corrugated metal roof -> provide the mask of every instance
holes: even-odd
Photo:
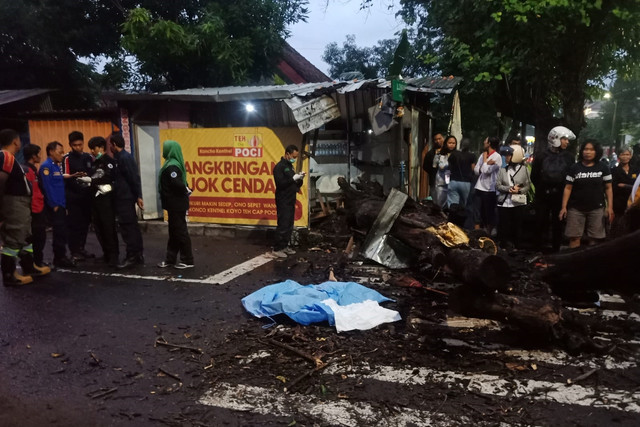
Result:
[[[463,79],[460,77],[449,76],[447,77],[427,77],[406,79],[407,85],[407,90],[416,92],[439,93],[450,94]]]
[[[25,99],[47,93],[53,91],[50,89],[21,89],[17,90],[0,90],[0,105],[3,105],[15,102],[20,100]]]
[[[317,83],[310,83],[283,85],[249,86],[234,86],[211,88],[197,88],[157,93],[141,94],[119,94],[114,97],[121,100],[132,99],[152,99],[156,100],[167,99],[189,101],[205,101],[222,102],[250,100],[279,99],[286,99],[296,96],[306,97],[317,91],[321,92],[335,85],[335,82],[319,82]]]
[[[275,99],[289,99],[296,96],[305,97],[315,94],[319,95],[334,90],[341,94],[353,92],[366,87],[374,86],[378,88],[391,88],[391,82],[383,79],[368,79],[356,81],[321,82],[283,85],[248,86],[233,86],[210,88],[196,88],[156,93],[120,93],[115,95],[114,99],[125,100],[175,100],[186,101],[219,102],[258,100]],[[427,77],[416,79],[406,79],[407,85],[406,89],[410,91],[432,93],[451,93],[454,87],[461,82],[463,78],[450,76],[441,78]]]
[[[383,79],[369,79],[365,80],[356,80],[348,82],[343,82],[345,85],[337,89],[337,92],[341,94],[353,92],[365,87],[371,86],[375,86],[381,88],[390,87],[390,82]]]

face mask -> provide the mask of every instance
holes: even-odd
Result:
[[[99,153],[95,156],[96,160],[101,158],[103,154],[101,151],[100,153]]]
[[[294,164],[296,161],[296,159],[295,158],[291,158],[290,160],[289,158],[290,163]]]

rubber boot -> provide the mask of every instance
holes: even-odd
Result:
[[[22,269],[23,274],[27,274],[31,276],[42,276],[50,273],[51,269],[46,266],[39,267],[34,263],[32,254],[27,252],[20,252],[20,265]]]
[[[25,285],[32,282],[33,278],[27,275],[25,277],[17,272],[16,267],[15,258],[7,255],[2,254],[0,263],[2,271],[3,284],[6,286],[20,286]]]

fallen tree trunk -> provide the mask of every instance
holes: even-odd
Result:
[[[539,336],[549,335],[552,329],[562,321],[561,308],[557,302],[547,299],[543,300],[539,299],[493,293],[480,295],[470,286],[461,286],[451,294],[450,307],[457,312],[466,316],[492,319],[512,325]]]
[[[579,290],[612,289],[625,293],[637,293],[640,288],[637,279],[637,267],[634,260],[640,260],[640,229],[630,234],[600,244],[562,253],[551,255],[544,258],[545,266],[537,271],[537,275],[540,279],[550,284],[554,290]]]
[[[480,250],[472,249],[465,250],[459,249],[453,249],[449,251],[447,258],[447,263],[455,276],[459,278],[462,282],[475,288],[480,291],[507,291],[510,277],[510,269],[506,261],[502,258],[498,256],[489,254]]]

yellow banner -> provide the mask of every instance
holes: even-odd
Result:
[[[277,217],[275,201],[275,183],[273,177],[273,169],[284,154],[285,145],[271,129],[263,127],[255,128],[223,128],[169,129],[160,131],[160,146],[164,140],[174,140],[181,144],[186,167],[189,187],[194,190],[190,198],[189,219],[193,222],[252,225],[277,225]],[[297,197],[295,211],[295,226],[308,227],[308,186],[306,180]],[[308,172],[309,165],[307,159],[303,161],[302,170]]]

